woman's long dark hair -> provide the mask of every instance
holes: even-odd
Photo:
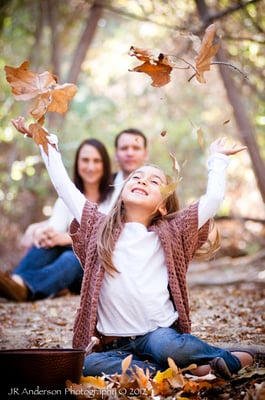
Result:
[[[111,163],[109,155],[106,148],[102,142],[96,139],[93,138],[89,139],[85,139],[79,146],[76,152],[74,164],[73,177],[73,181],[78,189],[84,194],[84,183],[78,172],[78,163],[80,152],[84,145],[88,145],[92,146],[97,149],[102,159],[103,165],[103,175],[100,182],[99,189],[99,203],[102,203],[111,193],[113,191],[111,167]]]

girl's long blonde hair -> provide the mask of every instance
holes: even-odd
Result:
[[[125,210],[122,198],[122,189],[111,211],[107,215],[99,230],[98,235],[97,248],[100,260],[106,272],[112,275],[116,272],[120,272],[116,268],[112,261],[112,256],[115,244],[126,220],[126,210]],[[195,254],[195,259],[208,259],[212,257],[215,252],[219,249],[220,240],[220,236],[217,228],[214,219],[210,219],[208,238],[204,245],[199,248]],[[165,219],[168,220],[173,219],[180,210],[179,201],[175,190],[167,196],[168,197],[164,200],[167,214],[162,216],[158,210],[154,215],[150,223],[151,226],[156,221]],[[123,187],[130,178],[133,173],[125,180]],[[160,167],[155,166],[156,168],[161,169]]]

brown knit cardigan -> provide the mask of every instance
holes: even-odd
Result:
[[[165,255],[166,264],[168,269],[169,288],[174,305],[179,315],[176,328],[181,333],[190,332],[191,325],[189,315],[189,304],[186,280],[186,275],[189,263],[193,257],[196,250],[207,240],[209,224],[207,223],[198,231],[198,203],[195,203],[179,212],[176,217],[170,220],[161,220],[148,228],[148,230],[156,232],[160,239]],[[90,341],[91,337],[97,335],[96,327],[97,319],[97,308],[99,296],[103,278],[105,272],[99,260],[97,252],[97,235],[99,227],[105,217],[106,216],[97,211],[97,205],[87,202],[84,207],[80,225],[76,220],[73,220],[70,229],[74,250],[84,269],[84,273],[81,290],[80,305],[77,311],[74,327],[73,348],[85,348]],[[120,234],[119,229],[115,233],[115,240],[117,240]]]

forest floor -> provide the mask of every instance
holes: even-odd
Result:
[[[265,351],[265,252],[262,251],[254,256],[236,258],[224,257],[208,263],[195,263],[190,266],[188,276],[193,334],[214,345],[227,347],[236,345],[255,347]],[[31,302],[16,303],[0,298],[0,349],[29,348],[53,348],[58,347],[67,348],[71,347],[73,323],[79,302],[79,295],[68,294],[64,296]],[[262,367],[257,376],[245,380],[235,387],[230,382],[226,388],[214,393],[213,397],[207,396],[200,397],[197,392],[196,397],[189,396],[184,398],[209,399],[223,399],[264,400],[265,383],[261,384],[265,379],[265,371]],[[171,397],[166,398],[176,399],[185,397]]]

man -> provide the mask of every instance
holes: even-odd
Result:
[[[114,174],[114,191],[111,198],[111,205],[113,205],[117,198],[120,192],[122,185],[124,181],[130,174],[132,172],[146,162],[148,158],[147,139],[143,132],[137,129],[133,128],[129,128],[122,131],[116,135],[114,143],[115,149],[115,159],[119,166],[119,171]]]

